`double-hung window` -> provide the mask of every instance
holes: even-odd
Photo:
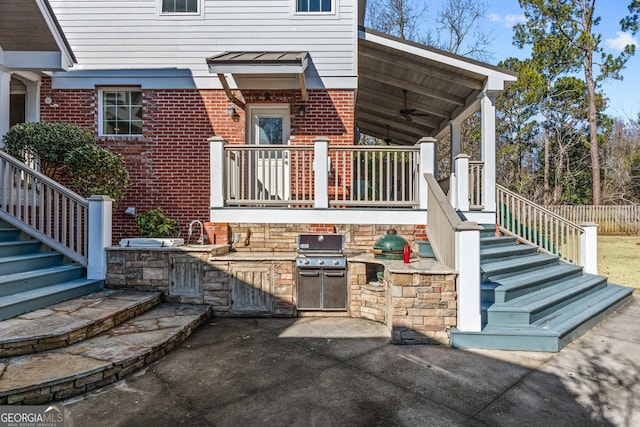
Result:
[[[100,110],[99,113],[99,134],[105,136],[113,136],[118,135],[123,136],[142,135],[142,91],[139,89],[125,88],[102,89],[99,93]]]
[[[161,0],[161,14],[199,14],[199,6],[200,0]]]
[[[296,0],[296,13],[334,13],[334,0]]]

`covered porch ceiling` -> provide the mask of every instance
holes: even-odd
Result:
[[[359,33],[358,52],[358,89],[356,101],[355,118],[360,133],[385,140],[390,144],[413,145],[422,137],[440,138],[449,132],[449,124],[453,121],[461,121],[480,109],[479,98],[483,91],[494,94],[505,89],[516,80],[517,76],[514,72],[380,33],[362,28]]]
[[[0,67],[10,70],[63,70],[69,68],[76,60],[60,26],[47,0],[0,0]]]

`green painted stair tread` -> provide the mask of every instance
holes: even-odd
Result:
[[[610,284],[598,291],[570,304],[559,311],[549,315],[529,325],[488,324],[479,332],[460,331],[454,327],[451,331],[451,346],[462,348],[479,348],[509,350],[536,351],[557,351],[589,330],[602,319],[628,302],[632,297],[632,289]]]
[[[523,269],[535,268],[552,264],[560,259],[556,255],[532,253],[513,259],[492,259],[481,262],[481,270],[486,277],[501,275],[520,271]]]
[[[31,270],[31,271],[54,266],[61,263],[64,257],[59,253],[55,252],[37,252],[33,253],[30,253],[12,256],[0,257],[0,270],[3,275],[12,274]]]
[[[529,323],[538,319],[546,314],[551,310],[557,310],[577,299],[596,291],[607,284],[605,277],[593,275],[582,275],[574,278],[562,281],[552,286],[540,289],[504,303],[495,303],[487,308],[489,323],[500,322],[512,322]]]
[[[631,297],[633,289],[613,284],[606,284],[608,285],[561,309],[536,321],[531,325],[544,329],[556,331],[561,336],[566,335],[573,330],[592,317],[607,310],[612,306]]]
[[[34,404],[63,399],[86,392],[88,383],[93,388],[112,383],[151,363],[176,347],[190,335],[191,331],[212,316],[211,305],[191,305],[163,303],[142,314],[90,339],[62,348],[39,353],[12,357],[3,359],[4,368],[0,376],[0,403],[7,404],[23,403]],[[25,401],[25,396],[35,396],[33,401]]]
[[[45,276],[55,273],[83,271],[83,267],[75,264],[62,264],[31,271],[25,271],[6,275],[0,276],[0,286],[4,284],[28,280]]]
[[[511,236],[488,236],[486,237],[481,237],[480,242],[481,246],[507,245],[515,245],[518,238]]]
[[[480,255],[482,260],[487,260],[491,258],[516,257],[525,254],[536,253],[537,251],[536,247],[524,244],[517,245],[499,246],[494,245],[488,246],[481,246],[480,251]]]
[[[11,240],[9,241],[0,241],[0,256],[10,256],[27,253],[40,251],[42,243],[36,240]]]
[[[75,279],[70,281],[46,286],[12,294],[0,298],[0,321],[40,309],[46,306],[82,296],[94,292],[100,291],[103,287],[103,282],[98,280],[79,279]]]
[[[540,268],[523,269],[517,272],[511,272],[504,274],[492,275],[488,281],[499,283],[504,289],[513,288],[517,288],[521,286],[548,281],[554,281],[569,276],[582,273],[583,270],[581,266],[569,264],[561,262],[557,262]]]

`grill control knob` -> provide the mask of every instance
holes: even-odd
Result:
[[[333,260],[333,265],[336,266],[340,264],[340,261],[338,259],[334,259],[336,260]]]
[[[304,259],[303,262],[304,265],[309,265],[310,263],[311,262],[307,259]]]
[[[324,265],[324,260],[319,260],[318,263],[318,265]]]

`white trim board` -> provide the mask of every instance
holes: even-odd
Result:
[[[296,223],[300,224],[311,223],[356,224],[405,224],[409,225],[426,224],[427,214],[426,210],[369,209],[321,209],[277,208],[256,209],[238,208],[210,208],[210,221],[215,222],[248,223]]]

